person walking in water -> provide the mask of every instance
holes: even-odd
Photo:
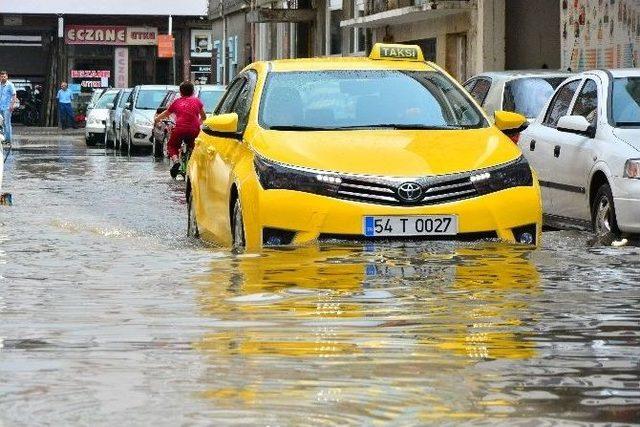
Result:
[[[12,140],[12,129],[11,118],[16,100],[16,90],[13,83],[8,80],[8,72],[3,70],[4,71],[0,71],[0,114],[4,121],[4,130],[5,142],[10,143]]]
[[[70,127],[76,128],[76,126],[71,103],[72,99],[72,93],[68,86],[66,82],[61,82],[60,89],[57,93],[56,97],[58,101],[58,106],[60,119],[60,123],[63,129]]]

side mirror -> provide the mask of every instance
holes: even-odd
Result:
[[[238,131],[238,115],[235,113],[230,113],[226,114],[215,115],[211,116],[204,121],[204,126],[210,130],[214,132],[225,134],[236,134]]]
[[[114,103],[108,103],[107,105],[107,109],[114,109],[115,106]]]
[[[495,124],[500,130],[504,131],[513,130],[517,130],[521,131],[525,128],[528,123],[526,117],[520,114],[512,112],[504,111],[496,111],[494,117],[495,115]]]
[[[590,138],[595,138],[595,127],[590,124],[588,120],[584,117],[579,115],[568,115],[560,117],[557,126],[557,130],[576,134],[586,136]]]
[[[131,109],[132,105],[131,102],[126,102],[125,107],[125,109],[131,110],[132,108]]]
[[[93,103],[89,103],[91,104],[88,104],[86,108],[88,109],[92,109],[94,108],[94,104]]]

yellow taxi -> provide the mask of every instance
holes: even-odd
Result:
[[[368,58],[317,58],[257,62],[246,67],[229,86],[214,114],[205,121],[189,162],[187,177],[188,234],[216,244],[257,250],[266,245],[298,245],[324,239],[460,239],[492,237],[509,242],[537,245],[541,234],[541,201],[538,180],[517,146],[502,132],[521,127],[527,119],[514,113],[496,111],[494,125],[466,91],[438,65],[425,61],[419,46],[376,44]]]

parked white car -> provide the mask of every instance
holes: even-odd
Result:
[[[141,85],[135,87],[129,96],[122,114],[121,141],[121,149],[124,149],[130,153],[134,148],[139,147],[152,148],[152,140],[153,120],[157,110],[169,90],[177,90],[177,86],[163,85]]]
[[[494,116],[495,111],[507,111],[519,113],[527,118],[530,123],[536,118],[557,87],[568,77],[574,74],[568,72],[544,70],[533,70],[527,71],[520,70],[514,71],[489,72],[477,75],[466,81],[463,85],[466,89],[484,109],[490,117]],[[519,132],[509,136],[517,143]]]
[[[92,109],[88,111],[86,119],[85,136],[87,146],[93,146],[104,142],[105,138],[106,123],[107,123],[111,105],[120,90],[118,89],[107,89],[95,103]]]
[[[121,89],[117,96],[111,104],[111,106],[108,117],[107,132],[107,144],[112,143],[113,148],[117,148],[119,145],[120,139],[121,119],[123,110],[132,89]]]
[[[640,233],[640,69],[624,70],[602,70],[585,72],[569,78],[559,87],[538,118],[521,136],[519,144],[532,167],[537,171],[542,189],[545,223],[558,227],[593,227],[597,234],[611,236]]]

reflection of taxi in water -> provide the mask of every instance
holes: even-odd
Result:
[[[245,68],[231,84],[212,117],[206,121],[189,164],[187,190],[190,235],[224,245],[247,246],[250,250],[273,244],[300,244],[327,237],[446,237],[496,237],[506,241],[536,244],[540,234],[541,206],[538,183],[520,150],[499,130],[518,129],[526,119],[514,113],[495,112],[495,127],[461,86],[436,65],[425,61],[418,46],[376,45],[369,58],[298,59],[255,63]]]

